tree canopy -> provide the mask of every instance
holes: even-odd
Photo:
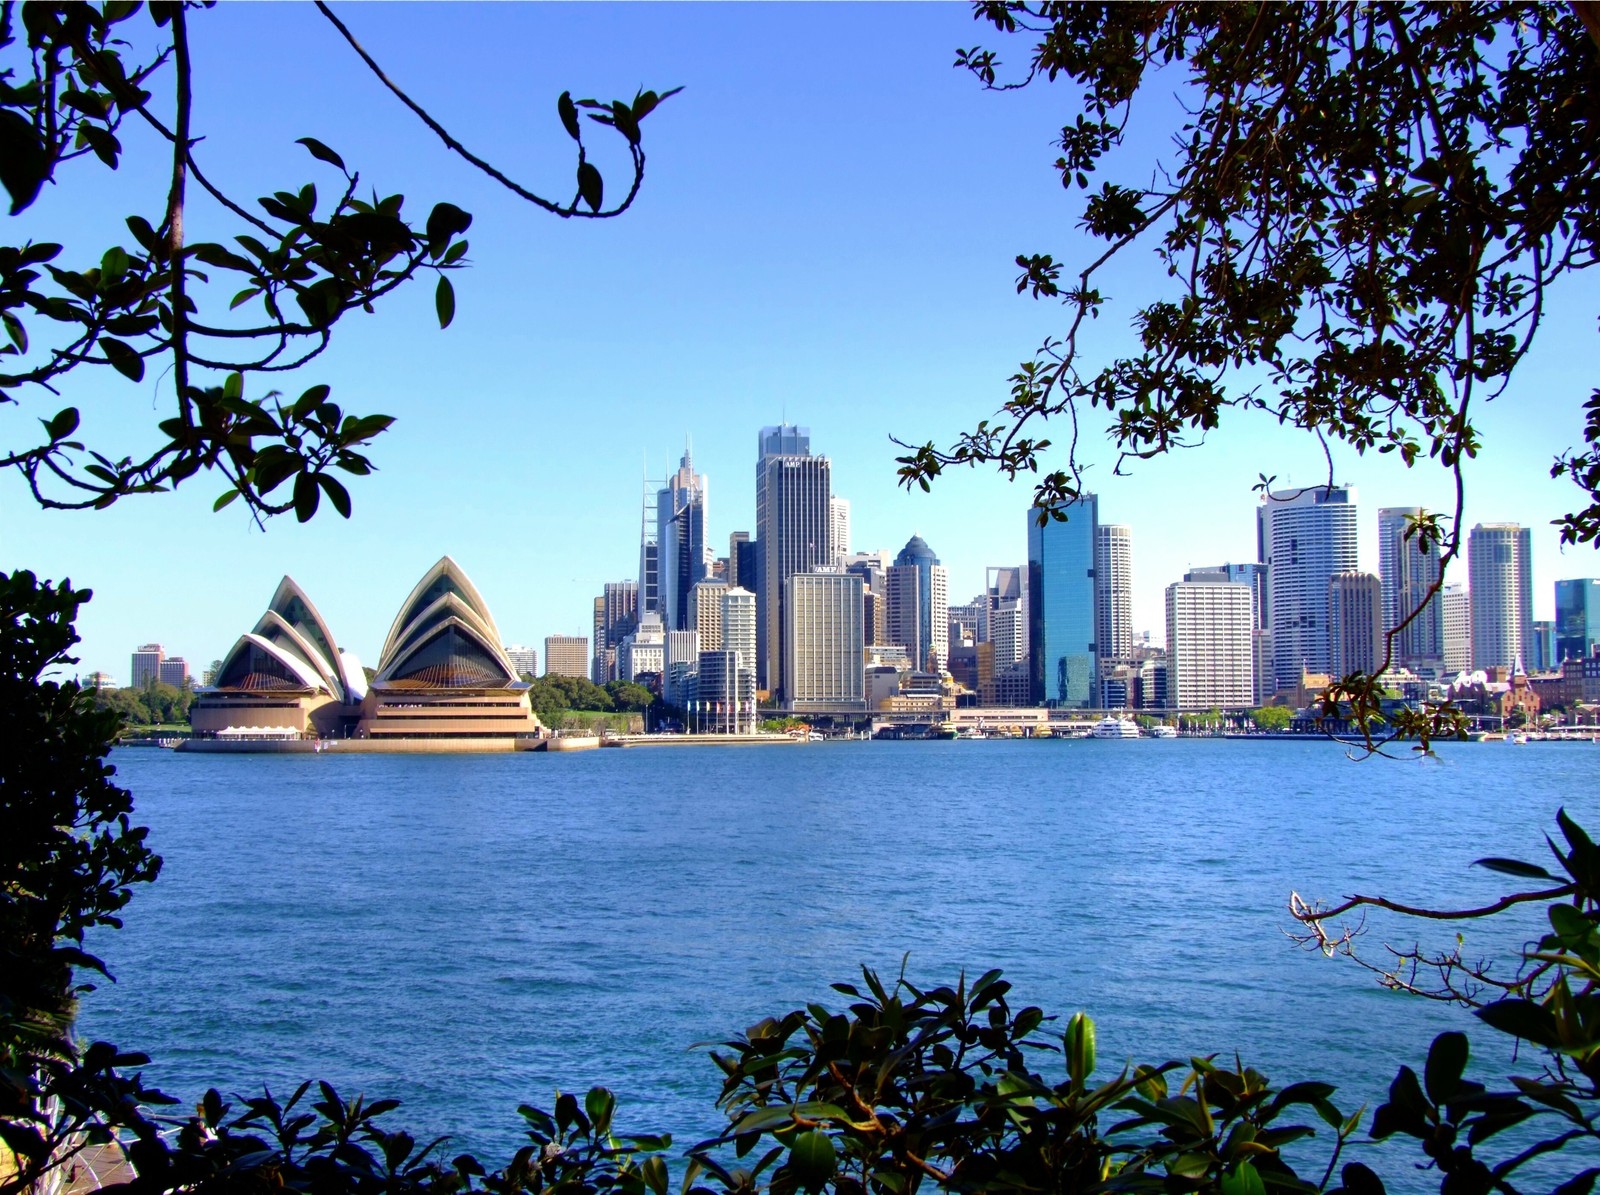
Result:
[[[1068,257],[1060,248],[1018,256],[1017,291],[1065,304],[1064,327],[1012,376],[1009,402],[947,448],[926,443],[900,458],[902,483],[925,487],[948,466],[993,464],[1010,477],[1040,472],[1054,446],[1065,458],[1037,478],[1036,506],[1055,509],[1080,492],[1079,435],[1099,421],[1120,453],[1117,469],[1199,442],[1232,410],[1260,410],[1322,439],[1412,462],[1431,459],[1455,474],[1459,507],[1461,463],[1478,449],[1477,412],[1512,381],[1564,276],[1594,266],[1600,251],[1600,23],[1591,4],[1038,4],[980,2],[975,15],[1002,36],[1002,47],[960,49],[955,62],[991,90],[1060,82],[1072,90],[1054,162],[1064,188],[1080,197],[1078,227],[1097,243]],[[1140,349],[1102,365],[1087,352],[1086,329],[1112,309],[1099,284],[1108,262],[1140,250],[1155,254],[1171,283],[1131,312]],[[1551,470],[1577,481],[1582,495],[1560,526],[1566,543],[1590,543],[1600,536],[1600,394],[1571,396],[1588,411],[1584,443],[1557,456]],[[1184,112],[1167,157],[1104,178],[1139,103],[1175,90]],[[1452,557],[1460,546],[1460,522],[1428,517],[1417,532]],[[1025,62],[1008,72],[1003,51]]]
[[[0,5],[0,176],[15,214],[38,201],[44,184],[99,167],[116,172],[123,158],[123,123],[147,125],[167,147],[171,163],[165,195],[128,196],[127,239],[75,262],[59,242],[0,244],[0,404],[41,403],[63,394],[75,373],[107,367],[133,384],[160,373],[167,407],[156,450],[135,457],[88,441],[77,406],[49,407],[38,442],[0,444],[0,466],[18,469],[43,507],[100,508],[128,495],[169,489],[200,473],[218,472],[228,484],[217,506],[240,498],[258,518],[291,510],[304,522],[325,498],[342,516],[350,514],[350,493],[335,474],[365,475],[373,469],[365,447],[393,421],[386,415],[345,413],[324,385],[311,385],[291,401],[264,386],[322,354],[343,316],[365,310],[419,276],[434,275],[438,322],[448,327],[456,309],[451,273],[467,265],[469,213],[449,202],[436,202],[421,219],[406,213],[402,195],[382,195],[334,147],[300,136],[322,183],[298,180],[250,203],[239,199],[202,167],[203,131],[194,113],[189,25],[203,10],[177,3],[7,3]],[[557,98],[555,115],[574,143],[577,160],[571,199],[554,201],[509,177],[465,146],[387,75],[327,4],[317,8],[362,63],[456,155],[542,211],[563,218],[610,218],[628,209],[638,192],[646,170],[640,123],[670,94],[641,89],[630,101]],[[598,121],[626,144],[633,174],[611,199],[584,139]],[[188,230],[215,225],[230,229],[227,238],[197,240]]]

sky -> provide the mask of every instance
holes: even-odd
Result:
[[[468,146],[544,196],[569,198],[575,162],[555,111],[558,94],[630,99],[638,88],[685,88],[645,121],[646,179],[634,208],[614,221],[560,221],[513,197],[450,153],[374,79],[313,6],[234,3],[191,15],[199,157],[211,179],[244,198],[338,179],[294,141],[312,135],[335,149],[381,194],[404,193],[409,213],[445,199],[472,212],[470,269],[456,274],[457,318],[440,332],[428,280],[340,323],[329,352],[280,384],[290,395],[321,381],[346,410],[397,417],[370,450],[379,472],[350,482],[355,514],[255,526],[239,508],[210,512],[223,483],[205,477],[92,514],[38,511],[17,476],[0,477],[0,563],[95,590],[80,620],[80,668],[126,680],[134,647],[155,640],[198,672],[253,626],[285,573],[301,583],[341,643],[371,665],[409,589],[442,554],[454,556],[486,599],[506,642],[540,647],[546,634],[590,634],[591,602],[604,582],[636,577],[642,482],[674,470],[687,443],[709,486],[709,539],[754,529],[755,440],[761,426],[787,422],[809,427],[813,452],[831,457],[834,493],[852,502],[852,549],[896,551],[919,533],[947,565],[953,604],[981,591],[986,566],[1023,562],[1031,487],[982,470],[947,473],[928,495],[897,486],[894,439],[946,445],[1004,403],[1011,372],[1065,322],[1063,308],[1016,295],[1014,257],[1039,252],[1073,264],[1096,252],[1050,163],[1072,97],[1064,86],[989,94],[951,65],[956,47],[995,43],[961,5],[342,4],[337,11],[393,78]],[[1103,520],[1132,526],[1135,629],[1163,638],[1163,588],[1191,567],[1253,559],[1257,475],[1301,486],[1326,478],[1320,446],[1266,418],[1234,418],[1203,447],[1116,476],[1099,425],[1085,424],[1080,445]],[[1552,456],[1581,439],[1581,403],[1592,387],[1597,282],[1581,278],[1555,297],[1539,341],[1510,391],[1482,413],[1483,453],[1468,465],[1466,523],[1516,521],[1533,528],[1535,617],[1551,618],[1555,579],[1600,575],[1593,548],[1562,549],[1550,521],[1578,504],[1579,490],[1548,475]],[[64,244],[73,269],[95,264],[135,210],[159,224],[167,173],[158,148],[131,130],[121,170],[75,163],[7,231]],[[84,412],[83,439],[114,457],[148,446],[163,405],[155,376],[140,384],[75,375],[61,401],[0,408],[0,434],[12,445],[69,401]],[[1441,470],[1335,450],[1336,478],[1359,493],[1363,567],[1377,571],[1376,509],[1390,504],[1449,509],[1450,481]],[[1128,317],[1164,281],[1148,255],[1132,255],[1105,279],[1113,301],[1087,348],[1092,361],[1129,346]],[[1156,90],[1113,168],[1145,173],[1163,152],[1176,99]],[[200,205],[187,214],[190,239],[224,239],[237,229]],[[610,188],[626,185],[622,157],[600,138],[594,148]],[[1017,62],[1027,47],[998,43]]]

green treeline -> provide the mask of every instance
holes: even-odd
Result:
[[[181,687],[158,681],[151,681],[141,688],[105,688],[93,690],[96,708],[112,710],[119,714],[125,727],[131,729],[162,725],[188,724],[189,711],[195,697],[193,685],[186,679]]]

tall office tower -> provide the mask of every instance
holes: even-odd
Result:
[[[538,676],[538,651],[523,645],[505,645],[504,650],[507,658],[518,677],[526,676],[533,677]]]
[[[697,667],[699,651],[698,631],[693,630],[668,630],[666,636],[663,682],[663,694],[669,703],[681,706],[687,696],[685,687],[688,675]]]
[[[1394,638],[1391,654],[1395,664],[1421,672],[1434,672],[1443,668],[1443,605],[1439,594],[1427,597],[1441,575],[1440,552],[1435,544],[1422,552],[1422,541],[1416,537],[1406,538],[1411,521],[1423,512],[1421,507],[1391,507],[1378,510],[1380,571],[1383,602],[1383,631],[1393,630],[1427,599],[1427,605]]]
[[[697,631],[699,636],[699,648],[700,652],[719,651],[723,649],[723,595],[728,588],[723,582],[705,580],[696,584],[691,591],[689,617],[691,628]]]
[[[637,626],[622,639],[617,649],[617,677],[625,681],[633,681],[645,675],[663,678],[665,670],[665,633],[659,612],[648,611],[641,614]]]
[[[607,639],[606,634],[605,599],[603,595],[592,598],[591,642],[594,646],[590,664],[590,681],[597,685],[604,685],[610,678],[606,662]]]
[[[159,679],[160,662],[165,658],[164,647],[158,643],[150,643],[139,647],[132,655],[131,668],[131,687],[141,688]]]
[[[736,531],[731,533],[729,538],[728,563],[725,579],[729,586],[746,586],[756,583],[756,579],[753,575],[745,576],[741,566],[741,547],[748,547],[751,543],[750,533],[746,531]]]
[[[694,584],[709,575],[711,558],[706,537],[708,494],[706,477],[694,471],[690,453],[687,447],[676,473],[669,477],[657,496],[657,542],[659,546],[659,579],[661,607],[668,630],[688,629],[689,593]]]
[[[618,678],[615,671],[616,649],[625,637],[637,627],[639,618],[639,587],[636,581],[605,582],[601,596],[595,599],[596,621],[594,635],[595,683],[601,684]],[[601,662],[608,658],[611,664],[602,668]]]
[[[1555,666],[1568,659],[1580,659],[1593,655],[1600,646],[1600,579],[1566,579],[1555,581]]]
[[[1469,534],[1468,555],[1471,610],[1472,664],[1475,671],[1525,664],[1525,652],[1532,640],[1532,579],[1530,530],[1514,523],[1477,524]]]
[[[986,568],[985,599],[988,607],[985,618],[987,640],[993,644],[993,667],[996,675],[1028,658],[1028,618],[1027,569],[1020,566],[990,566]]]
[[[584,636],[552,635],[544,638],[545,675],[557,675],[580,679],[587,678],[589,661],[589,640]]]
[[[722,649],[738,652],[740,659],[740,667],[747,671],[753,679],[755,672],[757,632],[756,594],[741,587],[730,587],[722,594]]]
[[[1384,661],[1384,640],[1382,604],[1383,591],[1380,579],[1372,574],[1352,570],[1333,574],[1329,581],[1328,599],[1331,676],[1341,678],[1355,672],[1373,674]]]
[[[784,582],[786,598],[784,685],[785,707],[799,712],[808,709],[865,710],[861,578],[839,571],[792,573]]]
[[[1101,524],[1096,529],[1095,581],[1096,587],[1096,644],[1102,678],[1112,667],[1131,661],[1133,652],[1131,560],[1131,528],[1125,525]],[[1110,701],[1100,698],[1099,704],[1110,705]]]
[[[643,485],[643,498],[641,516],[641,538],[638,586],[638,611],[641,618],[644,613],[660,610],[660,558],[658,496],[662,485],[645,477]]]
[[[1525,661],[1528,672],[1551,672],[1557,667],[1555,660],[1555,623],[1550,620],[1535,620],[1533,624],[1533,635],[1532,646]]]
[[[1228,581],[1215,571],[1199,574],[1207,579],[1174,583],[1166,588],[1167,698],[1170,709],[1240,709],[1254,702],[1253,601],[1249,585]]]
[[[787,703],[789,695],[784,682],[784,667],[789,639],[785,580],[798,573],[806,573],[831,561],[831,464],[827,457],[810,456],[809,429],[786,425],[763,428],[759,436],[756,493],[761,585],[758,591],[758,685]]]
[[[1274,655],[1275,688],[1296,686],[1303,671],[1326,674],[1331,666],[1328,626],[1328,582],[1334,573],[1357,569],[1357,507],[1354,487],[1324,486],[1268,493],[1257,510],[1258,559],[1268,567],[1269,613]]]
[[[1047,516],[1041,526],[1038,508],[1028,511],[1028,587],[1031,701],[1035,705],[1088,708],[1097,701],[1098,662],[1095,639],[1096,627],[1094,562],[1099,500],[1094,494],[1083,494],[1074,502],[1058,508],[1067,521]]]
[[[1227,583],[1246,584],[1251,590],[1253,681],[1254,702],[1258,705],[1266,703],[1277,690],[1272,648],[1272,638],[1268,623],[1269,606],[1268,581],[1269,571],[1264,563],[1252,562],[1193,569],[1185,573],[1182,581],[1214,584]]]
[[[158,679],[163,683],[180,688],[189,680],[189,670],[186,661],[183,657],[165,657],[158,666]]]
[[[1452,676],[1472,669],[1472,632],[1470,595],[1465,583],[1445,583],[1440,594],[1443,630],[1442,647],[1445,673]]]
[[[901,646],[916,671],[925,667],[922,649],[923,638],[922,627],[921,572],[914,564],[895,564],[886,571],[884,582],[884,624],[877,642]]]
[[[744,666],[736,651],[701,651],[699,656],[690,713],[694,732],[718,734],[754,734],[756,729],[757,712],[753,674]]]
[[[918,603],[917,634],[913,662],[916,669],[940,673],[948,668],[948,576],[939,559],[920,536],[914,534],[895,559],[895,567],[914,567],[918,574]],[[891,610],[891,624],[895,616]]]
[[[846,557],[850,555],[851,527],[851,508],[849,500],[835,496],[830,498],[830,539],[833,554],[832,565],[842,567]]]

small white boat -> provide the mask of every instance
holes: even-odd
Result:
[[[1166,724],[1156,724],[1150,728],[1149,734],[1151,738],[1166,739],[1174,739],[1178,737],[1178,731],[1176,727]]]
[[[1091,732],[1091,736],[1098,739],[1136,739],[1140,737],[1139,727],[1134,721],[1114,716],[1109,716],[1095,724]]]

